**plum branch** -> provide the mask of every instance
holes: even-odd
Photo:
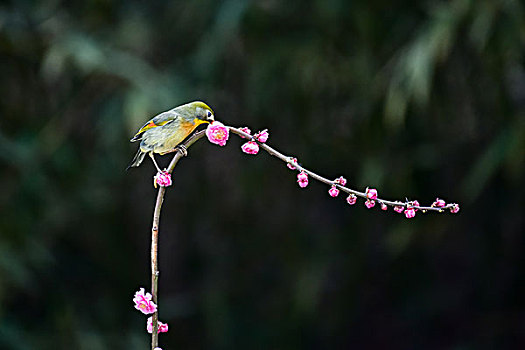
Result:
[[[166,188],[172,184],[171,175],[179,160],[188,153],[186,149],[206,135],[209,141],[222,146],[226,144],[230,132],[248,140],[240,147],[244,153],[255,155],[261,149],[274,156],[287,164],[288,168],[298,172],[297,181],[300,187],[307,187],[309,177],[326,184],[330,186],[329,194],[333,197],[337,197],[340,191],[349,194],[347,202],[352,205],[356,203],[357,197],[365,199],[365,207],[370,208],[374,207],[376,202],[380,204],[382,210],[386,210],[389,205],[398,213],[404,213],[407,218],[411,218],[415,216],[416,211],[420,210],[424,213],[428,211],[439,212],[449,211],[456,214],[459,210],[459,206],[453,203],[447,204],[439,198],[430,206],[421,206],[417,200],[411,201],[395,201],[379,198],[376,189],[368,188],[363,192],[355,190],[345,186],[347,181],[342,176],[332,181],[301,165],[295,157],[285,155],[267,144],[269,135],[268,131],[264,130],[252,135],[250,130],[245,127],[238,127],[226,126],[219,122],[214,122],[205,130],[195,132],[182,143],[169,153],[176,152],[165,171],[157,173],[153,179],[155,188],[159,185],[153,216],[151,235],[151,293],[145,293],[143,288],[136,292],[134,300],[136,310],[137,309],[145,314],[152,314],[147,323],[147,329],[152,335],[151,346],[152,350],[158,349],[158,333],[168,331],[168,325],[159,321],[157,304],[158,300],[158,281],[159,277],[158,260],[158,244],[160,216]]]
[[[428,211],[443,212],[448,209],[455,214],[459,210],[459,206],[454,203],[445,204],[444,201],[437,199],[432,206],[422,206],[416,201],[395,201],[383,199],[377,197],[377,191],[375,196],[368,191],[362,192],[346,187],[341,183],[340,178],[334,180],[330,180],[300,165],[294,157],[287,156],[270,146],[265,142],[258,141],[257,137],[246,131],[246,128],[239,128],[227,126],[228,129],[239,136],[250,140],[250,142],[255,142],[261,148],[271,155],[276,157],[289,165],[289,168],[297,170],[306,174],[314,179],[326,184],[346,193],[369,200],[377,201],[382,207],[387,206],[391,206],[398,209],[396,211],[401,212],[412,207],[415,210],[420,210],[424,213]]]

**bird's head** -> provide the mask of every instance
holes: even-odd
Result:
[[[212,109],[207,105],[203,102],[199,101],[196,101],[189,104],[194,108],[195,114],[195,122],[198,122],[199,124],[204,123],[210,123],[214,121],[214,114]]]

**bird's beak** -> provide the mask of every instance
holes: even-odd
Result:
[[[207,121],[210,123],[214,122],[214,116],[212,115],[208,117],[207,116]]]

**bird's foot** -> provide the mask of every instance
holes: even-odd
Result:
[[[182,156],[187,156],[188,154],[187,148],[183,145],[179,145],[176,147],[178,152],[180,152]]]

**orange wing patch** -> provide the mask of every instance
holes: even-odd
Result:
[[[158,124],[156,124],[152,121],[150,121],[150,122],[142,127],[137,133],[138,134],[142,133],[146,131],[155,127],[162,126],[168,123],[170,121],[163,121]]]
[[[163,121],[158,124],[155,124],[151,119],[151,121],[143,126],[135,135],[131,140],[132,141],[136,141],[141,139],[141,135],[146,131],[153,128],[160,126],[162,126],[166,124],[171,121]]]

